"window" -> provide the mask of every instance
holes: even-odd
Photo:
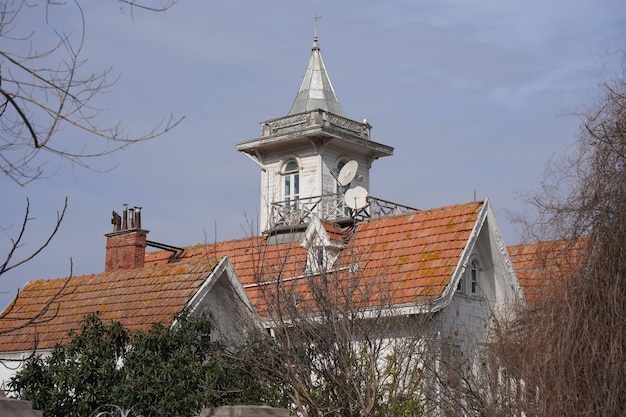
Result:
[[[480,268],[477,260],[475,259],[471,261],[470,266],[469,272],[470,278],[470,294],[475,295],[478,293],[479,279]]]
[[[334,264],[339,254],[339,250],[335,248],[331,248],[322,246],[313,246],[308,249],[306,271],[307,274],[322,274],[331,271]]]
[[[306,269],[307,273],[314,274],[318,274],[326,271],[327,267],[327,252],[325,247],[321,246],[315,246],[310,248],[309,249],[307,255],[307,264]]]
[[[345,185],[341,185],[338,181],[336,181],[336,185],[337,193],[343,194],[344,193],[350,188],[350,184]],[[337,173],[341,172],[341,170],[345,165],[348,161],[342,159],[337,163],[336,170]]]
[[[476,296],[480,295],[481,277],[481,270],[482,270],[480,262],[478,258],[473,258],[469,263],[464,273],[459,280],[459,281],[455,292],[472,296]]]
[[[350,209],[345,205],[344,196],[345,192],[350,188],[350,184],[344,185],[340,185],[339,181],[335,181],[336,183],[336,190],[337,198],[336,202],[337,206],[337,214],[342,218],[350,215]],[[347,160],[343,159],[337,163],[336,169],[337,175],[345,165],[347,162]]]
[[[284,189],[284,201],[286,207],[295,206],[299,198],[299,167],[298,162],[294,159],[290,159],[285,165],[283,173]]]

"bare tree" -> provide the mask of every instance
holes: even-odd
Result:
[[[131,144],[154,138],[174,128],[182,119],[168,116],[141,135],[127,134],[121,124],[103,126],[97,121],[101,110],[94,106],[95,99],[112,88],[117,79],[111,77],[111,67],[95,73],[87,69],[86,47],[84,43],[87,24],[80,1],[30,0],[7,0],[0,3],[0,174],[18,186],[24,186],[35,180],[49,177],[47,158],[57,157],[79,166],[96,170],[94,160],[122,149]],[[28,230],[32,225],[30,214],[30,201],[26,200],[26,206],[20,225],[14,228],[7,225],[0,226],[0,230],[8,242],[7,249],[0,264],[0,276],[32,260],[49,245],[61,226],[68,204],[66,199],[49,234],[28,253],[21,252]],[[177,0],[152,1],[148,0],[119,0],[122,11],[132,11],[137,8],[159,12],[170,8]],[[76,13],[78,18],[73,27],[60,27],[53,20],[51,12],[56,9]],[[36,324],[42,315],[54,308],[56,297],[52,297],[40,313],[32,317],[20,317],[20,326]],[[39,36],[34,21],[32,27],[24,25],[36,16],[56,35],[51,43],[49,36]],[[87,139],[83,143],[68,141],[64,133],[73,129],[81,130]],[[0,318],[5,321],[14,304],[10,304]]]
[[[270,245],[255,245],[254,286],[246,288],[256,305],[263,327],[248,331],[249,337],[247,346],[237,351],[237,357],[256,378],[282,394],[282,399],[271,404],[291,407],[296,414],[309,417],[336,416],[354,417],[383,416],[424,416],[441,408],[441,369],[442,323],[427,303],[421,304],[423,313],[407,315],[398,305],[401,289],[384,274],[367,274],[368,266],[358,252],[345,249],[334,263],[321,251],[318,258],[309,254],[309,265],[302,275],[303,250],[297,243],[289,249],[280,248],[280,253]]]
[[[536,254],[539,278],[550,282],[535,301],[521,314],[502,340],[506,348],[500,357],[506,362],[508,371],[523,385],[521,408],[527,415],[544,416],[624,416],[623,395],[626,389],[626,238],[626,72],[616,79],[601,85],[601,94],[597,102],[583,113],[583,121],[575,152],[552,164],[541,195],[534,198],[541,216],[534,226],[534,235],[547,240]]]

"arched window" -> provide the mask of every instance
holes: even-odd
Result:
[[[350,187],[350,185],[349,184],[345,185],[341,185],[337,180],[336,182],[336,187],[337,191],[336,192],[340,194],[344,194]],[[341,159],[337,164],[336,169],[336,171],[338,174],[348,161],[345,159]]]
[[[286,206],[291,206],[296,204],[299,198],[299,167],[298,163],[295,159],[291,159],[285,164],[283,172],[284,190],[284,201]]]
[[[469,294],[473,295],[477,295],[479,290],[480,272],[480,266],[478,261],[479,260],[475,259],[470,262],[469,275]]]
[[[473,296],[480,296],[481,278],[481,272],[482,270],[480,262],[478,258],[473,258],[469,263],[464,273],[461,277],[457,285],[456,291],[459,293],[468,295]]]

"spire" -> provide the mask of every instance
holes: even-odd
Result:
[[[317,29],[315,29],[315,34],[311,54],[300,88],[288,115],[300,113],[317,109],[321,109],[340,116],[346,117],[337,98],[324,65],[318,44]]]

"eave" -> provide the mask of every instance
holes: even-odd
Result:
[[[303,128],[296,131],[287,132],[268,136],[264,136],[250,140],[237,143],[237,150],[257,157],[259,153],[266,153],[283,148],[287,145],[291,147],[301,143],[305,143],[313,141],[338,141],[345,147],[350,150],[355,150],[361,153],[368,154],[372,160],[382,157],[392,155],[394,148],[377,142],[365,139],[352,135],[333,127],[316,125]]]

